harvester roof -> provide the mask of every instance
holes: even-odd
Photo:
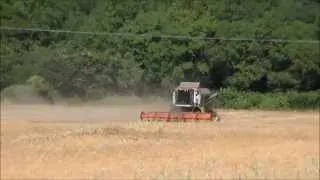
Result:
[[[180,82],[179,86],[177,87],[180,88],[187,88],[185,89],[190,88],[200,88],[200,82]]]
[[[192,89],[194,88],[199,89],[201,94],[210,94],[210,90],[207,88],[202,87],[200,83],[201,82],[180,82],[179,86],[176,88],[181,89]]]

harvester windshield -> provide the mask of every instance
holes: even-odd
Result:
[[[194,96],[195,90],[193,89],[176,89],[173,93],[173,104],[180,105],[192,105],[194,101]]]

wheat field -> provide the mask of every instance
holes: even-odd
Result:
[[[140,122],[138,118],[140,110],[165,110],[165,105],[161,104],[126,106],[88,106],[72,107],[60,105],[55,106],[2,104],[1,109],[1,179],[256,179],[260,178],[275,179],[319,179],[319,113],[314,111],[304,112],[275,112],[269,111],[219,110],[222,122],[192,122],[186,123]]]

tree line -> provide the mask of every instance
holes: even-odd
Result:
[[[1,30],[1,75],[0,86],[1,90],[16,84],[24,84],[33,77],[40,77],[48,87],[65,97],[77,96],[84,98],[113,92],[120,93],[132,93],[140,95],[165,91],[181,81],[200,81],[212,89],[230,88],[239,91],[271,93],[294,91],[299,92],[308,92],[320,90],[320,64],[319,43],[280,42],[266,41],[271,39],[320,40],[320,3],[316,0],[262,0],[196,0],[125,0],[121,1],[111,0],[88,0],[66,1],[44,0],[4,0],[0,3],[1,15],[1,26],[34,28],[65,29],[76,31],[117,33],[121,35],[127,33],[146,36],[130,36],[87,34],[57,33],[38,31],[23,31]],[[229,40],[232,38],[245,38],[241,41]],[[165,37],[160,35],[179,36],[175,38]],[[180,36],[202,37],[191,39]]]

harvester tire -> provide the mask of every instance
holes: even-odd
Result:
[[[201,112],[201,109],[197,107],[195,108],[194,109],[193,107],[192,112]]]
[[[221,121],[221,119],[219,115],[215,115],[214,121],[219,122]]]
[[[211,110],[207,111],[212,113],[212,121],[220,122],[221,120],[221,119],[217,112],[213,110]]]

